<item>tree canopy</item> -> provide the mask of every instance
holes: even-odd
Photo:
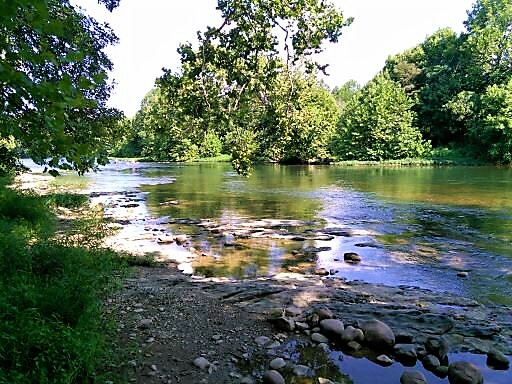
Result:
[[[105,47],[116,42],[117,38],[108,25],[99,23],[66,0],[43,0],[34,2],[27,0],[2,0],[0,18],[0,103],[2,110],[0,117],[0,162],[4,165],[17,158],[11,147],[1,143],[10,142],[23,150],[38,163],[47,165],[52,168],[70,168],[83,172],[106,160],[105,142],[113,138],[117,121],[121,116],[120,112],[105,105],[113,86],[108,79],[108,71],[112,69],[112,64],[104,51]],[[100,0],[110,11],[118,5],[118,0]]]

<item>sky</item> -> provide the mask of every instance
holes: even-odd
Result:
[[[206,25],[217,26],[221,24],[215,0],[121,0],[120,7],[110,13],[97,4],[97,0],[73,0],[100,21],[108,22],[120,39],[118,45],[107,48],[107,54],[115,65],[111,75],[117,85],[109,101],[109,105],[121,109],[129,118],[135,114],[143,97],[154,85],[155,79],[161,75],[163,67],[178,70],[179,58],[176,49],[181,42],[196,42],[196,31],[205,29]],[[345,17],[355,17],[352,26],[345,28],[338,44],[329,44],[319,58],[321,63],[328,63],[330,76],[323,79],[331,88],[352,79],[363,85],[380,71],[389,55],[393,55],[420,43],[429,35],[441,28],[450,27],[458,32],[463,31],[463,23],[475,0],[330,0],[342,10]]]

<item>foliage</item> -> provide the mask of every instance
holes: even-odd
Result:
[[[101,300],[118,283],[117,277],[124,269],[122,260],[111,251],[97,248],[86,249],[60,241],[50,240],[54,233],[50,230],[53,214],[48,210],[44,198],[29,194],[23,194],[1,187],[0,193],[0,383],[84,383],[92,381],[97,370],[108,356],[109,346],[105,337],[106,322],[102,314]],[[87,232],[96,231],[93,227],[88,227]]]
[[[429,144],[423,141],[419,130],[413,126],[414,113],[410,109],[413,103],[399,84],[393,81],[386,74],[379,74],[360,91],[347,105],[341,118],[338,132],[338,136],[333,145],[333,150],[339,159],[346,160],[363,160],[378,161],[383,160],[420,157],[429,151]]]
[[[340,110],[343,110],[346,105],[350,100],[357,92],[362,87],[354,80],[349,80],[340,87],[335,87],[332,92],[332,93],[335,98]]]
[[[248,173],[252,162],[258,154],[256,141],[266,134],[276,135],[269,123],[276,119],[276,110],[269,101],[282,73],[290,73],[300,68],[312,73],[315,69],[325,71],[325,67],[320,65],[311,59],[313,54],[321,52],[323,41],[337,42],[343,28],[352,21],[344,19],[341,13],[330,2],[313,0],[299,0],[292,3],[278,0],[236,1],[218,0],[218,8],[224,21],[220,27],[208,27],[205,32],[198,32],[199,47],[195,50],[191,44],[181,45],[178,51],[181,56],[181,73],[176,73],[168,69],[157,82],[165,101],[165,113],[168,120],[172,121],[169,126],[160,125],[167,136],[203,139],[208,132],[214,132],[230,148],[235,169],[242,173]],[[278,109],[284,114],[278,117],[284,119],[289,109],[294,109],[288,95],[286,101],[289,105]],[[200,149],[201,143],[193,142]],[[177,135],[168,134],[177,130]]]
[[[497,163],[512,163],[512,79],[506,84],[489,86],[486,90],[477,100],[477,112],[469,122],[469,132],[468,134],[471,139],[482,152],[483,157]]]
[[[84,206],[89,200],[87,195],[83,194],[64,192],[66,193],[58,193],[52,194],[48,196],[48,202],[50,206],[60,207],[67,208],[79,208]]]
[[[34,2],[27,0],[2,0],[0,19],[0,52],[2,59],[0,66],[0,104],[2,108],[0,115],[0,140],[12,140],[38,163],[83,172],[106,160],[105,144],[115,137],[115,123],[121,115],[119,111],[105,106],[112,87],[108,80],[108,71],[112,69],[112,64],[104,52],[105,47],[118,41],[108,25],[99,23],[66,0],[46,0]],[[118,1],[100,0],[110,11],[117,5]],[[7,158],[1,154],[2,167],[11,166]]]

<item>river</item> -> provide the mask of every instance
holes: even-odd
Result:
[[[166,165],[145,163],[135,164],[117,163],[108,166],[94,176],[98,183],[108,183],[118,189],[139,186],[147,195],[147,207],[151,216],[171,218],[173,232],[193,234],[193,247],[214,256],[201,258],[192,265],[197,274],[242,278],[276,273],[306,262],[327,270],[335,277],[392,285],[408,285],[453,293],[478,300],[483,303],[512,304],[512,169],[495,167],[441,167],[402,168],[260,165],[249,179],[235,174],[229,164]],[[226,237],[213,234],[189,223],[205,219],[220,223],[242,223],[259,219],[292,220],[302,222],[294,231],[305,233],[327,227],[346,230],[349,236],[336,236],[331,240],[288,241],[276,239],[239,239],[240,247],[226,246]],[[293,256],[309,247],[320,249],[313,261]],[[349,264],[343,261],[344,252],[356,252],[363,258],[360,264]]]

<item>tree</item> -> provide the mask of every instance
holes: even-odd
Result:
[[[336,138],[333,145],[333,151],[338,158],[344,160],[366,160],[375,161],[416,157],[422,157],[429,149],[429,143],[423,141],[420,131],[413,126],[414,114],[411,110],[414,102],[406,94],[399,84],[390,79],[388,75],[381,73],[366,85],[348,104],[342,114]]]
[[[346,105],[350,100],[357,92],[362,87],[354,80],[349,80],[340,87],[335,87],[332,92],[332,93],[335,98],[340,110],[344,109]]]
[[[195,127],[206,132],[218,124],[229,136],[235,168],[242,173],[247,173],[256,154],[258,132],[268,128],[252,121],[261,121],[258,116],[268,108],[269,90],[273,88],[279,74],[301,68],[309,72],[327,69],[312,59],[313,55],[322,51],[323,41],[337,42],[343,27],[350,24],[351,19],[344,20],[343,15],[330,2],[314,0],[299,0],[292,2],[280,0],[234,0],[218,0],[218,8],[224,21],[220,27],[208,27],[204,33],[198,32],[199,47],[195,50],[190,43],[179,47],[182,67],[180,74],[167,70],[158,82],[166,96],[181,94],[182,101],[178,107],[182,115],[192,117]],[[185,88],[191,91],[186,97]],[[175,102],[169,97],[168,104]]]
[[[106,160],[106,145],[115,135],[116,123],[122,115],[119,111],[107,107],[106,103],[112,88],[107,73],[113,66],[103,50],[108,45],[116,42],[117,38],[109,27],[84,14],[82,10],[72,6],[68,0],[1,0],[0,27],[0,103],[2,110],[0,117],[0,140],[12,140],[38,163],[47,165],[52,168],[73,168],[81,173]],[[118,5],[118,0],[100,0],[110,11]]]

